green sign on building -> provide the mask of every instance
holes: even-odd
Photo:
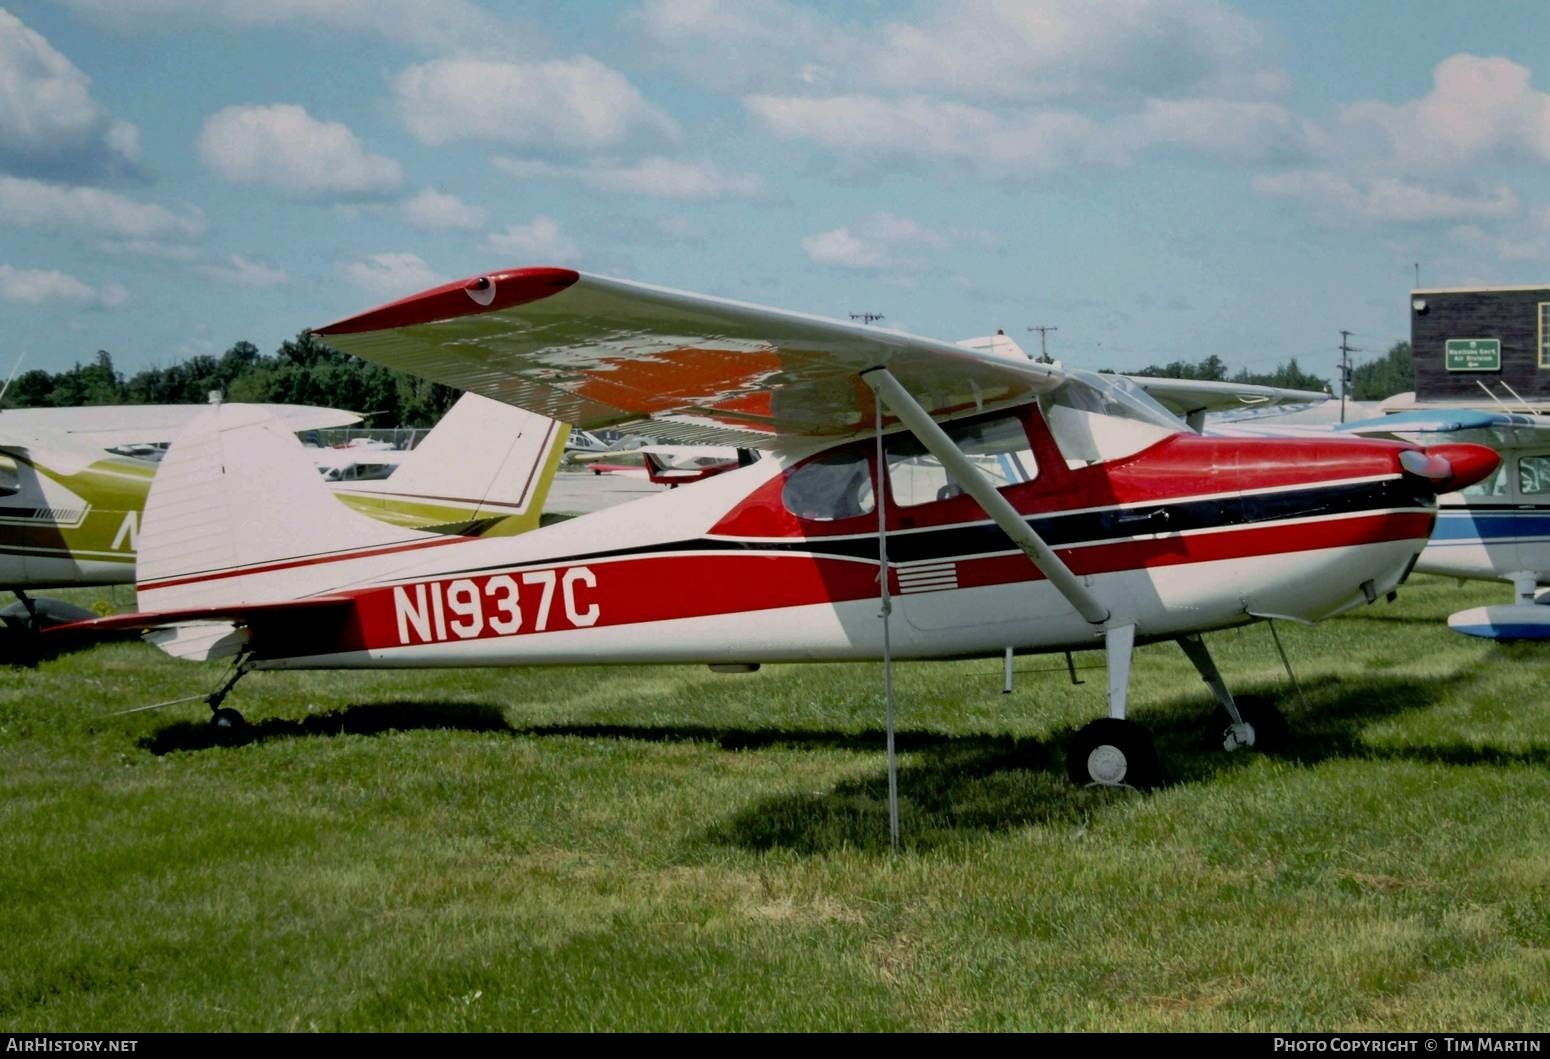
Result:
[[[1448,339],[1445,343],[1445,356],[1446,370],[1453,372],[1474,372],[1499,371],[1501,367],[1500,339],[1473,339]]]

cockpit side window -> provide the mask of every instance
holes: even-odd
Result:
[[[820,455],[789,472],[782,490],[782,501],[789,512],[799,518],[814,521],[833,521],[867,514],[876,510],[870,464],[863,450],[851,448]]]
[[[1518,474],[1519,492],[1524,495],[1537,495],[1550,493],[1550,455],[1534,455],[1518,457]]]
[[[1037,464],[1022,424],[1012,416],[951,425],[945,428],[949,436],[970,461],[999,488],[1031,481],[1037,475]],[[912,506],[948,499],[963,494],[963,488],[939,461],[912,434],[896,434],[886,441],[889,482],[894,504]]]

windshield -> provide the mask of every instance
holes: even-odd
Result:
[[[1083,411],[1132,419],[1174,431],[1184,431],[1189,429],[1185,423],[1153,398],[1128,376],[1069,369],[1070,381],[1056,391],[1052,398],[1055,402],[1069,405]]]
[[[1072,468],[1129,456],[1189,428],[1126,376],[1072,370],[1067,381],[1051,393],[1040,398],[1041,408],[1055,442]]]

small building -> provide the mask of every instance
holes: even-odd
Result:
[[[1459,288],[1424,288],[1411,291],[1411,340],[1416,386],[1414,401],[1418,405],[1439,403],[1492,406],[1481,384],[1504,403],[1514,403],[1513,393],[1540,409],[1550,407],[1550,283],[1531,286]]]

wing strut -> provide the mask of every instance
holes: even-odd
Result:
[[[876,368],[861,375],[870,388],[884,401],[915,436],[942,464],[1029,559],[1089,623],[1101,626],[1111,618],[1110,612],[1003,497],[992,482],[963,454],[931,416],[886,368]]]

